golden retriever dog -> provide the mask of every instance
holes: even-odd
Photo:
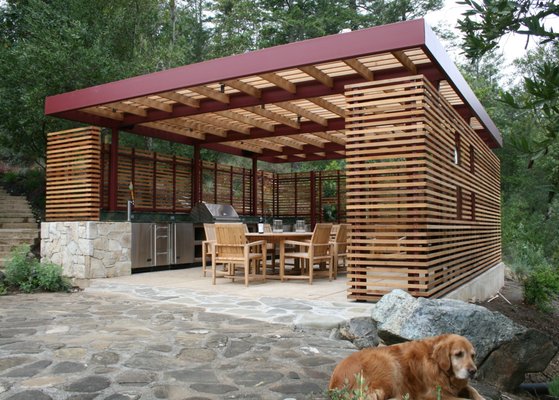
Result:
[[[408,394],[410,400],[437,400],[439,392],[441,400],[456,400],[464,397],[474,400],[485,400],[476,390],[468,384],[468,379],[474,376],[477,370],[474,360],[475,351],[471,343],[464,337],[452,333],[420,340],[407,342],[385,347],[363,349],[349,356],[340,362],[334,370],[329,385],[329,389],[340,389],[347,385],[349,389],[359,389],[359,384],[356,380],[356,375],[360,374],[367,388],[368,398],[372,400],[400,399]]]

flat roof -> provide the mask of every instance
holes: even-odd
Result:
[[[502,139],[499,131],[430,28],[423,19],[419,19],[297,42],[152,73],[47,97],[45,103],[45,114],[66,119],[163,139],[271,162],[285,162],[340,158],[345,157],[345,85],[403,76],[425,75],[468,123],[491,148],[502,147]]]

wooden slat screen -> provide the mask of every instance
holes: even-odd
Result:
[[[347,212],[352,228],[349,250],[348,298],[366,300],[377,298],[395,288],[401,288],[417,296],[438,297],[500,262],[500,230],[499,163],[497,158],[478,136],[422,76],[416,76],[349,86],[346,95],[349,113],[346,122],[347,148]],[[469,156],[473,149],[475,157]],[[474,159],[475,167],[469,164]]]
[[[119,147],[119,157],[117,210],[124,211],[130,198],[129,183],[133,183],[135,198],[135,210],[147,212],[191,212],[191,189],[192,160],[145,151]],[[304,218],[311,222],[311,192],[315,194],[315,213],[317,222],[323,221],[327,213],[334,215],[334,219],[339,222],[345,221],[345,174],[338,170],[317,172],[312,182],[315,191],[311,191],[311,172],[279,174],[265,171],[258,171],[258,201],[256,209],[256,216],[287,218],[295,217]],[[253,213],[251,205],[252,197],[251,189],[252,170],[246,168],[203,161],[201,166],[202,180],[201,200],[211,203],[232,204],[240,215],[249,215]],[[108,178],[110,145],[105,145],[102,156],[103,174],[103,208],[108,210]]]
[[[129,188],[131,181],[133,185],[135,204],[134,209],[138,211],[165,212],[188,212],[191,208],[191,175],[192,167],[191,160],[183,157],[171,156],[140,150],[120,147],[118,157],[118,177],[117,210],[126,210],[127,202],[131,197]],[[105,145],[103,155],[103,208],[108,209],[108,177],[110,145]]]
[[[101,162],[100,128],[89,127],[49,133],[47,137],[46,194],[46,221],[99,220],[100,204]]]

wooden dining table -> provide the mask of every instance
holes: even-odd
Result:
[[[253,232],[249,233],[246,233],[246,238],[250,241],[263,240],[274,245],[273,253],[272,258],[272,271],[275,271],[276,263],[276,258],[275,249],[281,248],[282,241],[290,240],[303,241],[311,238],[313,233],[311,232],[266,232],[262,233]],[[273,275],[267,277],[272,279]]]

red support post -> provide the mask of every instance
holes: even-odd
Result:
[[[118,158],[119,136],[119,130],[113,127],[112,132],[110,152],[109,173],[109,211],[116,211],[117,207],[118,178]]]
[[[191,207],[198,203],[201,199],[200,198],[201,177],[200,158],[200,146],[195,145],[193,154],[192,167],[192,179],[191,181],[192,185],[191,194]]]
[[[251,206],[252,215],[256,217],[258,210],[257,203],[258,205],[258,183],[257,166],[258,160],[254,155],[252,158],[251,183],[251,193],[252,197]]]
[[[311,228],[313,231],[317,221],[316,220],[316,205],[317,207],[316,200],[316,175],[314,171],[310,171],[310,176],[310,218]]]

